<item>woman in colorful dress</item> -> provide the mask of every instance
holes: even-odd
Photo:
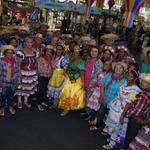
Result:
[[[120,123],[120,121],[121,115],[124,110],[132,101],[136,100],[136,95],[141,92],[140,88],[138,86],[138,75],[135,70],[130,72],[128,72],[127,76],[126,74],[127,80],[127,84],[120,87],[120,89],[118,93],[118,96],[114,99],[110,105],[110,108],[109,113],[106,120],[105,124],[105,128],[103,130],[102,134],[104,134],[106,133],[110,135],[110,140],[108,144],[103,146],[104,149],[112,149],[116,146],[116,142],[123,142],[123,139],[125,139],[126,130],[127,128],[128,120],[126,117],[123,124]]]
[[[5,115],[5,111],[6,105],[9,110],[11,114],[15,114],[15,112],[13,100],[16,90],[17,87],[19,83],[19,67],[16,61],[13,56],[15,48],[13,46],[9,45],[5,45],[3,48],[4,52],[3,51],[4,57],[0,59],[0,116],[4,116]]]
[[[61,113],[61,116],[64,116],[68,114],[70,110],[76,110],[83,109],[85,106],[85,99],[84,82],[84,76],[85,66],[83,61],[81,58],[82,51],[81,50],[79,46],[75,46],[74,48],[73,57],[70,61],[70,62],[66,70],[68,79],[67,80],[65,85],[62,91],[60,96],[58,108],[65,110]]]
[[[52,61],[51,63],[53,54],[54,53],[53,48],[51,45],[47,45],[46,49],[45,49],[44,53],[38,60],[38,82],[37,99],[38,107],[39,111],[43,111],[44,109],[43,105],[44,106],[48,106],[47,98],[46,95],[48,82],[50,77],[52,73]]]
[[[68,63],[68,62],[64,56],[63,54],[64,50],[62,45],[57,45],[56,49],[56,53],[54,55],[52,59],[52,75],[49,81],[48,86],[47,96],[53,104],[50,108],[53,108],[57,106],[58,101],[60,94],[61,91],[65,82],[65,68],[67,67]]]
[[[86,91],[86,102],[87,102],[90,96],[93,91],[94,90],[93,85],[98,82],[98,77],[101,72],[102,74],[103,64],[101,60],[100,58],[99,60],[99,51],[97,47],[93,46],[92,48],[91,46],[90,56],[87,60],[85,69],[84,80],[84,87]],[[86,120],[87,118],[88,120],[89,116],[90,110],[86,108],[86,109],[85,113],[82,113],[81,112],[81,116],[82,114],[86,117],[87,116]]]
[[[20,68],[20,73],[21,81],[16,93],[18,96],[18,108],[22,108],[22,96],[24,99],[24,103],[29,109],[31,106],[31,104],[29,104],[29,96],[34,95],[37,90],[38,77],[37,76],[37,59],[38,55],[35,51],[32,46],[33,46],[33,39],[29,37],[25,39],[25,48],[21,50],[17,51],[17,58]]]
[[[102,101],[97,117],[97,122],[95,126],[91,126],[90,129],[91,130],[95,130],[101,128],[102,126],[105,115],[108,113],[110,106],[110,105],[115,98],[116,98],[119,91],[120,86],[125,85],[126,83],[126,79],[124,78],[124,74],[126,70],[126,65],[122,62],[116,62],[118,63],[113,63],[112,68],[113,70],[114,71],[106,75],[102,82],[102,88],[101,92],[102,96],[101,95],[102,100],[100,101]]]
[[[91,109],[91,111],[89,115],[90,117],[89,123],[91,124],[95,124],[97,116],[97,113],[100,107],[101,99],[101,94],[102,84],[101,86],[102,81],[107,74],[110,73],[111,67],[111,62],[108,61],[104,63],[102,74],[101,72],[98,77],[98,81],[94,83],[93,84],[91,87],[93,90],[90,95],[88,99],[87,98],[87,102],[86,106]]]

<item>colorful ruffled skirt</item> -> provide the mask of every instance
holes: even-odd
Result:
[[[76,110],[83,109],[85,106],[85,92],[83,88],[82,87],[82,81],[80,77],[76,80],[77,81],[71,82],[68,77],[68,79],[67,82],[63,88],[61,92],[60,98],[59,101],[58,108],[66,110]]]
[[[36,70],[31,70],[25,71],[27,70],[21,70],[21,81],[16,92],[16,95],[21,96],[29,96],[34,95],[37,90],[38,78]]]
[[[54,70],[52,76],[49,81],[48,86],[47,97],[54,101],[59,99],[60,93],[65,83],[65,81],[64,70],[60,69],[56,69],[58,70]]]

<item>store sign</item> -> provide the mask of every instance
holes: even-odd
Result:
[[[54,2],[51,0],[43,1],[45,0],[35,0],[35,7],[37,7],[49,9],[55,9],[59,10],[68,11],[77,12],[83,14],[86,12],[86,7],[83,5],[75,4],[72,2]],[[96,15],[101,14],[101,10],[99,8],[93,7],[91,9],[91,13],[89,14],[94,14]]]

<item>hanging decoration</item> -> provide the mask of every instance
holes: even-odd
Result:
[[[103,9],[105,0],[97,0],[96,3],[96,7],[99,8]]]
[[[126,7],[127,15],[124,21],[124,26],[127,27],[131,28],[133,25],[134,17],[137,12],[138,10],[139,12],[139,10],[143,4],[144,4],[145,0],[126,0]]]
[[[109,8],[109,12],[111,12],[111,8],[114,6],[115,2],[114,0],[109,0],[108,3]]]
[[[137,7],[136,12],[137,16],[139,12],[141,7],[144,5],[145,0],[141,0]]]
[[[91,11],[91,7],[95,0],[86,0],[86,16],[90,16]]]

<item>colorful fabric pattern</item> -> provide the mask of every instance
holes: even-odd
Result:
[[[126,85],[126,79],[122,79],[121,81],[113,80],[110,85],[107,89],[105,89],[107,85],[112,79],[112,73],[109,73],[104,79],[103,78],[102,85],[104,89],[104,93],[106,97],[106,100],[108,108],[109,108],[112,101],[116,98],[119,91],[120,86]]]
[[[37,74],[36,61],[38,56],[35,52],[33,55],[26,55],[23,51],[19,50],[16,55],[18,55],[16,56],[22,59],[20,66],[21,80],[19,87],[18,85],[17,93],[16,94],[20,96],[29,96],[35,94],[35,93],[37,90],[38,78]]]
[[[89,99],[87,99],[87,106],[86,104],[87,107],[96,111],[98,111],[100,107],[100,101],[101,93],[100,93],[102,86],[101,85],[102,81],[107,74],[108,73],[105,72],[101,73],[98,77],[98,82],[97,82],[91,87],[90,87],[92,90],[93,91],[89,97]]]
[[[144,117],[148,115],[147,114],[150,109],[150,89],[146,89],[148,90],[145,90],[140,93],[139,94],[137,97],[136,101],[134,101],[131,105],[131,106],[128,111],[126,115],[129,117],[134,116]]]
[[[63,88],[60,96],[58,108],[64,109],[67,110],[75,110],[84,108],[85,104],[85,92],[83,88],[83,82],[81,78],[81,76],[83,76],[85,68],[84,62],[81,60],[76,61],[78,62],[72,63],[68,65],[67,74],[69,74],[69,76],[74,76],[75,78],[75,80],[69,77],[66,83]]]
[[[122,125],[119,123],[120,117],[127,103],[131,103],[134,99],[133,98],[133,94],[135,98],[135,96],[141,91],[138,86],[134,85],[135,86],[121,86],[117,96],[114,101],[111,102],[109,113],[107,117],[106,122],[105,121],[106,126],[104,130],[106,132],[110,134],[113,141],[117,141],[118,139],[118,135],[120,138],[120,136],[125,139],[125,137],[127,126],[128,120],[126,117],[124,120],[124,124]]]
[[[139,131],[138,135],[137,135],[132,143],[130,143],[128,150],[149,150],[150,148],[150,128],[147,126],[143,126],[143,128]]]
[[[67,67],[68,63],[67,58],[66,60],[64,56],[59,57],[61,58],[56,58],[52,60],[52,68],[54,69],[53,72],[53,73],[49,81],[47,95],[47,97],[51,98],[50,99],[55,101],[58,100],[60,93],[65,83],[64,69]]]

